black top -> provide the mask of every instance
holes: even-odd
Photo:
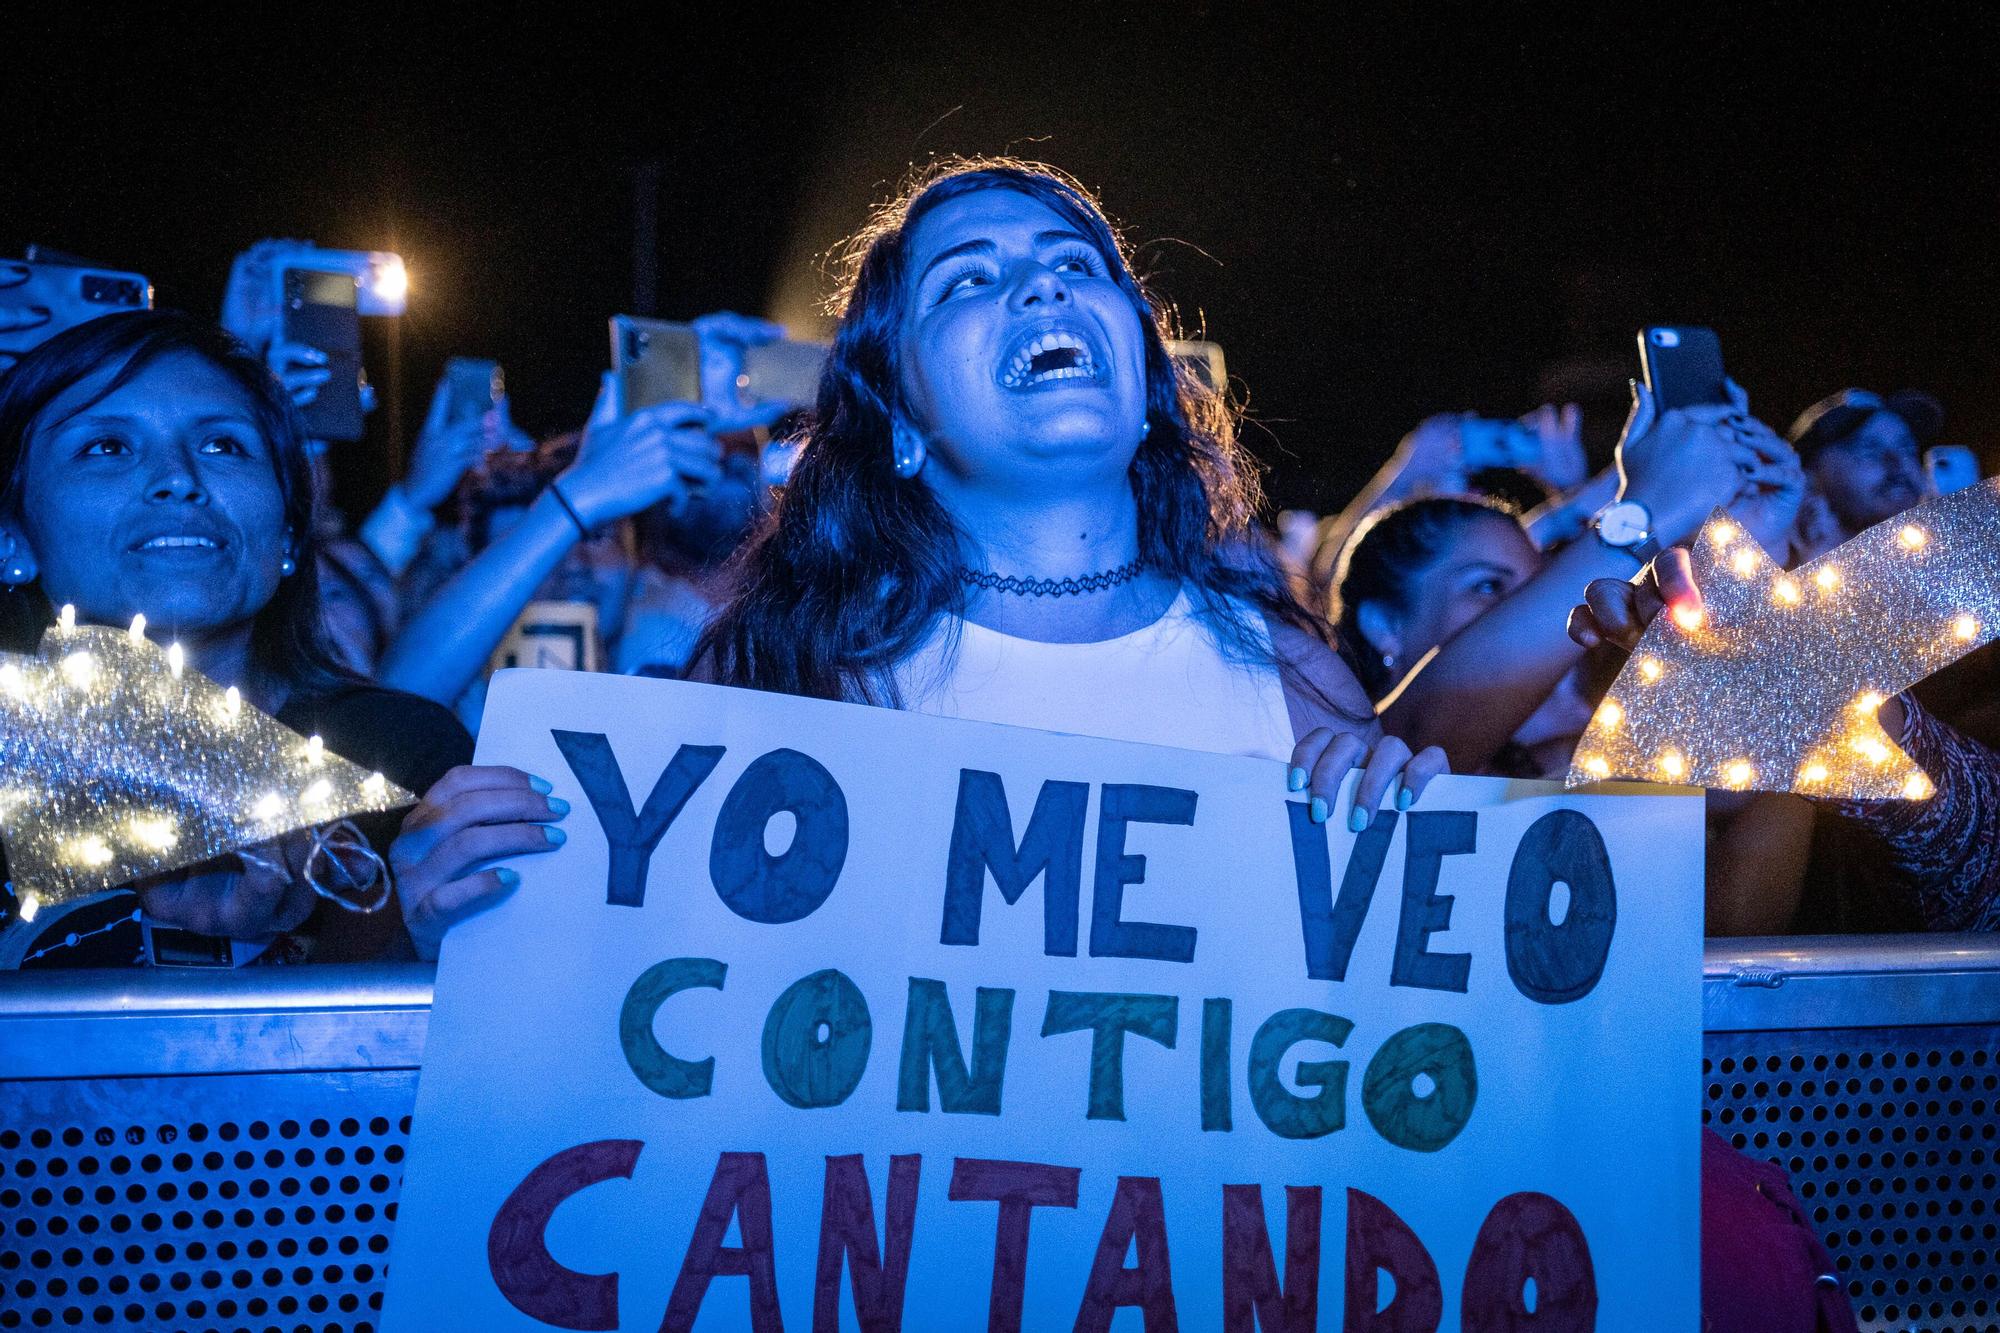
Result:
[[[314,694],[295,694],[274,716],[297,733],[321,735],[327,749],[422,796],[448,769],[471,761],[473,739],[449,709],[418,696],[370,684],[353,684]],[[126,890],[48,909],[29,926],[15,920],[19,907],[9,884],[0,889],[0,932],[37,931],[24,950],[9,947],[4,953],[19,956],[21,968],[128,966],[142,959],[138,895]],[[393,901],[371,916],[359,916],[322,901],[296,935],[312,941],[311,956],[315,961],[356,961],[379,956],[395,947],[402,932],[400,907]],[[356,817],[353,822],[384,857],[408,809]]]

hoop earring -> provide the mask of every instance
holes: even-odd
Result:
[[[1385,669],[1393,669],[1395,665],[1394,654],[1384,653],[1382,659],[1382,664]]]
[[[916,477],[922,469],[927,459],[927,448],[921,436],[911,434],[899,437],[892,452],[892,464],[895,475],[906,480]]]

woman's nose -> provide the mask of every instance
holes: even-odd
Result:
[[[194,469],[183,462],[177,462],[160,470],[148,486],[147,498],[154,502],[174,502],[204,504],[208,503],[208,496]]]
[[[1071,300],[1070,290],[1061,275],[1044,264],[1031,262],[1017,281],[1012,296],[1011,304],[1016,311],[1026,311],[1049,306],[1067,306]]]

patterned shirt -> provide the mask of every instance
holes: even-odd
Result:
[[[1935,795],[1927,801],[1854,801],[1834,803],[1833,810],[1872,833],[1889,851],[1892,888],[1910,896],[1926,927],[1936,931],[2000,931],[2000,755],[1932,717],[1905,694],[1908,721],[1901,745],[1935,783]]]

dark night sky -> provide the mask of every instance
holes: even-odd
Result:
[[[416,287],[403,338],[403,400],[414,418],[444,357],[454,351],[500,358],[526,425],[553,431],[582,414],[606,357],[604,317],[631,304],[633,166],[656,159],[663,170],[659,268],[662,313],[800,310],[811,256],[837,239],[908,164],[937,152],[1014,150],[1060,163],[1103,192],[1185,314],[1202,316],[1247,388],[1279,500],[1321,506],[1341,502],[1418,417],[1435,410],[1526,411],[1552,358],[1582,354],[1622,378],[1639,322],[1709,322],[1759,410],[1782,430],[1806,403],[1844,384],[1929,387],[1947,400],[1949,437],[1995,453],[2000,413],[1992,324],[2000,307],[1995,92],[2000,23],[1978,4],[1884,7],[1858,19],[1803,5],[1703,21],[1681,6],[1619,6],[1562,26],[1529,9],[1463,26],[1335,5],[1252,11],[1174,0],[1150,5],[866,6],[424,7],[366,26],[325,7],[167,8],[141,21],[112,8],[12,13],[0,70],[0,252],[38,241],[152,275],[162,304],[213,311],[234,249],[266,234],[405,253]]]

